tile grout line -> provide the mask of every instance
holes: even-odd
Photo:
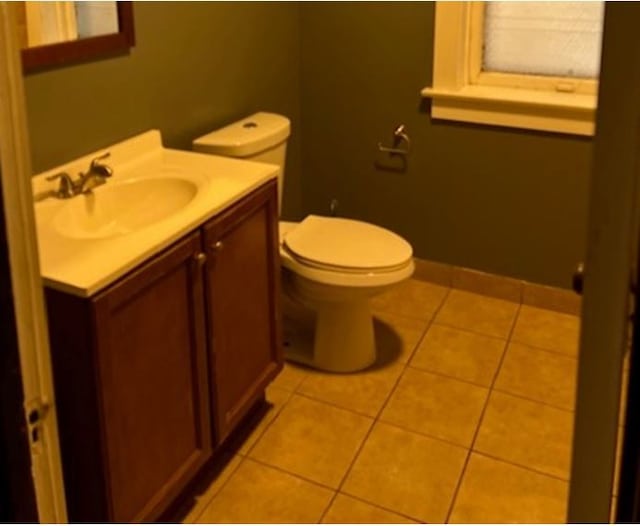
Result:
[[[252,461],[265,467],[270,468],[288,476],[301,480],[305,482],[321,488],[333,492],[337,492],[336,488],[309,478],[299,474],[291,472],[283,468],[269,463],[265,461],[255,457],[251,457],[247,456],[246,460]]]
[[[521,464],[508,460],[499,457],[493,454],[484,452],[483,451],[473,450],[473,453],[513,467],[528,471],[528,472],[554,479],[555,480],[563,482],[568,483],[570,482],[569,478],[565,478],[558,475],[553,474],[546,472]]]
[[[427,323],[425,328],[413,349],[404,365],[403,369],[400,375],[401,377],[403,375],[405,370],[410,364],[418,349],[422,343],[427,334],[434,324],[437,316],[443,307],[449,297],[450,293],[452,289],[450,287],[446,292],[441,301],[439,305],[434,310],[433,314]],[[396,385],[394,385],[393,392],[395,389]],[[384,405],[386,406],[387,399]]]
[[[408,369],[421,373],[429,374],[462,383],[489,391],[493,391],[526,401],[564,412],[574,414],[575,410],[552,404],[509,391],[503,388],[497,388],[469,381],[428,369],[423,369],[407,364],[403,364],[403,370],[398,376],[400,377]],[[359,416],[371,419],[376,419],[375,415],[341,405],[336,402],[324,399],[313,394],[300,391],[302,392],[291,392],[291,396],[296,395],[312,401],[328,405],[334,408],[352,413]],[[420,431],[410,429],[400,425],[382,419],[381,422],[398,427],[402,429],[433,438],[455,445],[462,447],[466,447],[448,440]],[[392,388],[393,391],[396,387],[397,379]],[[263,432],[260,437],[265,433]]]
[[[438,321],[434,321],[434,325],[450,329],[454,329],[461,332],[496,340],[505,341],[504,337],[489,334],[476,330],[465,327],[456,326],[446,322]],[[519,305],[514,303],[516,307]]]
[[[314,394],[310,394],[303,392],[293,393],[292,394],[306,399],[314,402],[323,404],[339,410],[348,412],[358,416],[366,418],[371,420],[375,420],[375,416],[350,408],[339,405],[335,402],[326,400],[316,396]]]
[[[288,404],[292,397],[296,393],[293,391],[289,391],[289,395],[286,400],[282,405],[276,412],[273,418],[258,435],[251,446],[247,450],[242,456],[248,457],[257,444],[267,431],[278,418],[283,410]],[[238,448],[238,454],[241,454]]]
[[[458,377],[435,370],[428,367],[418,366],[409,364],[408,367],[414,370],[414,371],[421,372],[457,381],[476,387],[487,389],[490,389],[490,384],[484,384],[466,379]],[[507,343],[505,340],[505,344]]]
[[[248,456],[257,443],[276,419],[286,404],[290,401],[294,394],[321,403],[368,418],[373,418],[373,422],[345,473],[337,489],[316,482],[286,470],[252,458],[252,460],[257,461],[266,466],[274,468],[282,472],[290,475],[326,488],[334,493],[321,517],[320,521],[324,519],[339,493],[349,496],[378,507],[382,509],[387,509],[376,503],[370,503],[363,499],[353,496],[346,492],[342,491],[345,482],[349,475],[376,423],[383,422],[388,425],[395,425],[384,422],[380,417],[394,393],[408,367],[415,370],[420,370],[419,368],[411,367],[410,363],[418,348],[428,332],[436,322],[435,321],[438,313],[444,305],[452,290],[448,289],[433,314],[428,320],[419,338],[409,354],[406,362],[402,365],[402,369],[385,400],[375,417],[337,405],[337,404],[308,395],[300,391],[306,378],[305,378],[291,391],[286,403],[282,407],[272,422],[266,427],[247,453]],[[452,503],[453,507],[460,484],[465,472],[467,463],[478,433],[490,396],[503,363],[514,328],[517,321],[521,306],[518,304],[513,322],[506,340],[497,337],[479,333],[483,336],[503,341],[503,349],[501,357],[491,383],[488,389],[488,395],[475,432],[471,447],[468,451],[467,457]],[[407,431],[422,435],[451,445],[457,447],[465,447],[446,440],[413,430],[405,429]],[[477,385],[486,389],[487,387],[453,377],[449,377],[436,372],[429,371],[430,373],[446,377],[473,385]],[[523,466],[499,459],[503,462],[538,473],[540,473]],[[405,516],[414,520],[414,518],[405,515],[394,510],[388,509],[387,511]],[[403,318],[414,319],[418,318],[403,317]],[[557,478],[550,475],[541,473],[541,474]],[[401,429],[401,426],[394,426]],[[448,512],[450,516],[451,508]]]
[[[488,389],[487,397],[484,404],[453,495],[446,519],[450,521],[467,468],[471,454],[473,453],[544,476],[565,482],[566,479],[484,453],[473,449],[493,392],[505,393],[509,395],[563,411],[572,413],[573,411],[495,388],[496,382],[506,357],[523,305],[522,301],[517,306],[512,324],[506,340],[499,337],[435,321],[453,291],[462,289],[446,287],[445,293],[430,317],[425,320],[399,314],[390,309],[379,311],[382,315],[389,314],[402,320],[418,321],[425,324],[418,339],[409,352],[407,358],[384,401],[374,416],[341,406],[304,393],[300,391],[309,377],[306,373],[293,389],[277,388],[288,392],[288,397],[271,420],[259,434],[245,453],[240,453],[241,444],[234,452],[230,462],[236,454],[239,458],[238,465],[234,467],[221,485],[202,506],[202,510],[191,520],[195,522],[201,518],[211,503],[227,485],[247,459],[325,489],[333,493],[320,517],[319,522],[325,519],[339,493],[359,501],[412,520],[421,520],[346,492],[343,488],[352,470],[363,450],[374,428],[379,422],[461,448],[465,447],[450,441],[424,433],[385,422],[381,417],[398,387],[408,368],[429,373],[483,388]],[[252,457],[251,455],[260,441],[289,404],[294,395],[299,396],[368,418],[372,421],[367,431],[339,483],[337,489]],[[489,386],[479,384],[430,370],[412,366],[411,362],[427,334],[435,324],[497,340],[504,342],[502,353],[492,380]],[[577,358],[562,352],[521,343],[533,349],[577,360]]]
[[[341,492],[344,485],[352,469],[359,457],[364,447],[374,428],[379,421],[380,416],[386,407],[389,401],[396,389],[406,369],[414,354],[429,330],[438,313],[446,301],[449,295],[451,289],[448,288],[442,299],[427,323],[420,337],[414,346],[406,361],[403,365],[402,370],[398,376],[383,403],[375,416],[368,430],[360,444],[353,458],[349,464],[340,482],[336,491],[321,516],[318,522],[322,522],[335,500],[337,495]]]
[[[402,517],[410,520],[414,522],[425,523],[420,519],[406,514],[406,513],[391,509],[381,505],[377,503],[370,502],[363,498],[349,493],[345,491],[340,491],[336,493],[344,496],[351,498],[360,502],[380,509],[393,514],[398,515]]]
[[[203,507],[200,513],[194,518],[192,522],[197,522],[214,499],[217,497],[240,467],[249,458],[249,454],[266,431],[273,423],[277,418],[282,410],[288,403],[293,393],[294,392],[289,392],[289,396],[272,420],[259,435],[246,453],[241,453],[240,450],[241,446],[237,449],[233,450],[231,458],[229,462],[236,456],[240,457],[238,464],[231,472],[225,481],[223,482],[218,490],[214,492]],[[215,484],[215,479],[211,482]]]
[[[196,517],[192,518],[191,523],[197,523],[209,506],[224,488],[247,458],[242,455],[238,455],[241,457],[239,461],[237,466],[231,471],[226,479],[207,501],[203,506],[201,510]],[[229,461],[230,462],[232,461],[236,454],[235,452]],[[217,477],[211,482],[211,485],[215,484]],[[224,469],[224,467],[218,475],[219,476]]]
[[[506,338],[481,332],[477,330],[462,327],[439,321],[434,323],[435,325],[465,333],[492,339],[505,341]],[[532,348],[532,349],[556,355],[571,359],[577,360],[578,358],[576,355],[561,351],[546,348],[530,344],[530,343],[514,340],[510,336],[508,340],[506,340],[509,343],[514,343]],[[520,309],[520,306],[518,306],[518,313]]]
[[[510,339],[514,332],[522,304],[518,304],[507,338],[501,357],[489,387],[485,403],[479,417],[477,425],[471,442],[456,486],[453,493],[451,502],[444,522],[449,524],[456,503],[469,462],[476,441],[490,401],[494,386],[505,358],[509,345]]]
[[[289,391],[289,395],[287,399],[278,410],[272,420],[265,427],[253,443],[245,453],[240,452],[242,445],[234,449],[229,463],[237,456],[241,458],[238,464],[231,472],[227,478],[207,501],[203,506],[199,514],[191,522],[196,523],[209,506],[225,487],[233,477],[240,467],[247,459],[255,461],[255,459],[249,456],[249,454],[278,417],[293,395],[293,391]],[[211,483],[211,485],[215,483],[216,478]],[[286,392],[286,389],[280,389]]]
[[[515,278],[511,278],[497,274],[491,275],[500,278],[514,279],[520,283],[518,287],[519,291],[519,301],[515,302],[502,296],[493,294],[480,292],[472,287],[465,288],[458,286],[454,286],[453,279],[450,279],[448,285],[444,285],[436,279],[430,279],[415,277],[410,278],[425,283],[440,286],[484,296],[495,299],[500,299],[506,301],[511,301],[515,303],[519,303],[525,306],[551,311],[555,313],[576,316],[580,315],[575,313],[573,308],[566,309],[560,308],[554,308],[542,305],[545,302],[537,302],[525,301],[525,290],[528,285],[547,287],[562,292],[572,293],[572,290],[528,281]],[[457,268],[464,268],[462,267],[454,267]],[[578,311],[581,309],[578,306]],[[475,269],[468,269],[473,271]]]
[[[512,397],[545,406],[546,407],[560,411],[568,413],[575,414],[575,410],[564,407],[546,402],[538,400],[516,393],[510,391],[503,388],[499,388],[493,387],[491,390],[499,393],[508,395]]]
[[[528,401],[536,403],[566,412],[574,413],[575,410],[564,407],[547,402],[528,397],[524,395],[510,391],[504,388],[498,388],[476,382],[446,374],[426,367],[419,367],[409,364],[408,367],[413,370],[456,381],[472,386],[495,391]]]
[[[513,340],[511,335],[508,340],[508,343],[514,343],[529,347],[535,350],[562,356],[569,359],[578,360],[578,355],[555,349],[551,349],[531,344],[517,339]],[[505,338],[465,327],[463,327],[440,321],[439,321],[434,324],[436,325],[450,329],[454,329],[461,332],[472,334],[478,336],[499,340],[505,340]],[[521,305],[516,304],[518,308],[518,314],[520,311]]]
[[[522,341],[510,339],[508,343],[513,343],[527,347],[528,347],[537,351],[543,352],[559,356],[578,361],[578,354],[570,354],[566,352],[561,351],[542,347],[530,344]]]
[[[384,420],[378,416],[374,417],[335,404],[303,393],[291,393],[308,399],[315,402],[330,406],[336,409],[352,413],[352,414],[373,420],[373,423],[380,423],[400,430],[444,443],[453,447],[468,450],[479,455],[493,459],[502,463],[523,469],[533,473],[545,476],[566,482],[569,480],[559,476],[546,472],[481,451],[472,449],[472,446],[466,446],[438,436],[422,431],[409,428],[402,425]],[[251,458],[247,452],[246,456],[252,460],[255,460],[267,466],[276,468],[283,472],[303,479],[344,494],[358,499],[384,509],[388,509],[377,503],[370,502],[362,498],[343,491],[341,486],[337,489],[322,484],[287,470],[252,457]],[[513,395],[514,397],[523,399],[535,403],[539,402]],[[478,431],[484,411],[481,414],[477,428]],[[571,413],[571,411],[563,410],[553,406],[549,407]],[[399,512],[389,509],[387,510],[400,514]],[[389,396],[389,398],[395,389],[395,385]],[[511,395],[498,390],[499,393]],[[486,388],[490,393],[493,389]],[[378,412],[381,413],[384,407]]]

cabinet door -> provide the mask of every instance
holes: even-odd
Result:
[[[120,522],[155,520],[211,456],[211,428],[209,413],[202,266],[201,239],[199,234],[194,234],[160,254],[124,280],[97,296],[94,302],[94,323],[96,338],[97,389],[100,397],[103,451],[110,520]]]
[[[221,443],[262,394],[266,386],[282,368],[282,351],[280,339],[278,226],[277,221],[277,196],[275,183],[268,183],[207,225],[204,230],[207,254],[206,291],[208,301],[210,357],[212,372],[212,401],[214,408],[217,443]]]

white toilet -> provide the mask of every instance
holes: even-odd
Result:
[[[298,223],[280,221],[280,252],[283,271],[283,289],[286,295],[315,312],[315,325],[312,350],[306,353],[294,347],[285,349],[287,359],[332,372],[352,372],[366,368],[375,362],[376,356],[373,322],[369,304],[370,298],[409,278],[414,270],[411,245],[401,237],[386,229],[364,222],[341,218],[310,215]],[[194,140],[194,151],[280,165],[281,170],[278,188],[279,206],[281,200],[287,139],[290,133],[290,122],[285,116],[260,112]]]

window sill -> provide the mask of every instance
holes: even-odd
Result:
[[[597,96],[584,94],[564,93],[474,85],[468,85],[458,89],[450,89],[427,87],[421,90],[422,97],[433,99],[431,114],[434,119],[441,119],[564,133],[588,136],[593,136],[595,128],[595,115],[597,104]]]

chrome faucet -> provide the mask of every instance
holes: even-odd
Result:
[[[78,193],[85,193],[102,184],[106,183],[106,179],[113,175],[113,169],[109,166],[100,162],[103,160],[111,156],[109,151],[91,160],[89,170],[85,173],[79,173],[78,189]]]
[[[92,189],[105,183],[107,178],[113,176],[113,169],[109,166],[100,162],[110,156],[110,152],[107,152],[91,160],[88,171],[84,173],[81,172],[77,180],[73,180],[69,174],[65,172],[61,172],[45,178],[49,181],[60,179],[60,185],[58,189],[55,193],[56,197],[63,199],[71,198],[79,194],[89,193]]]

